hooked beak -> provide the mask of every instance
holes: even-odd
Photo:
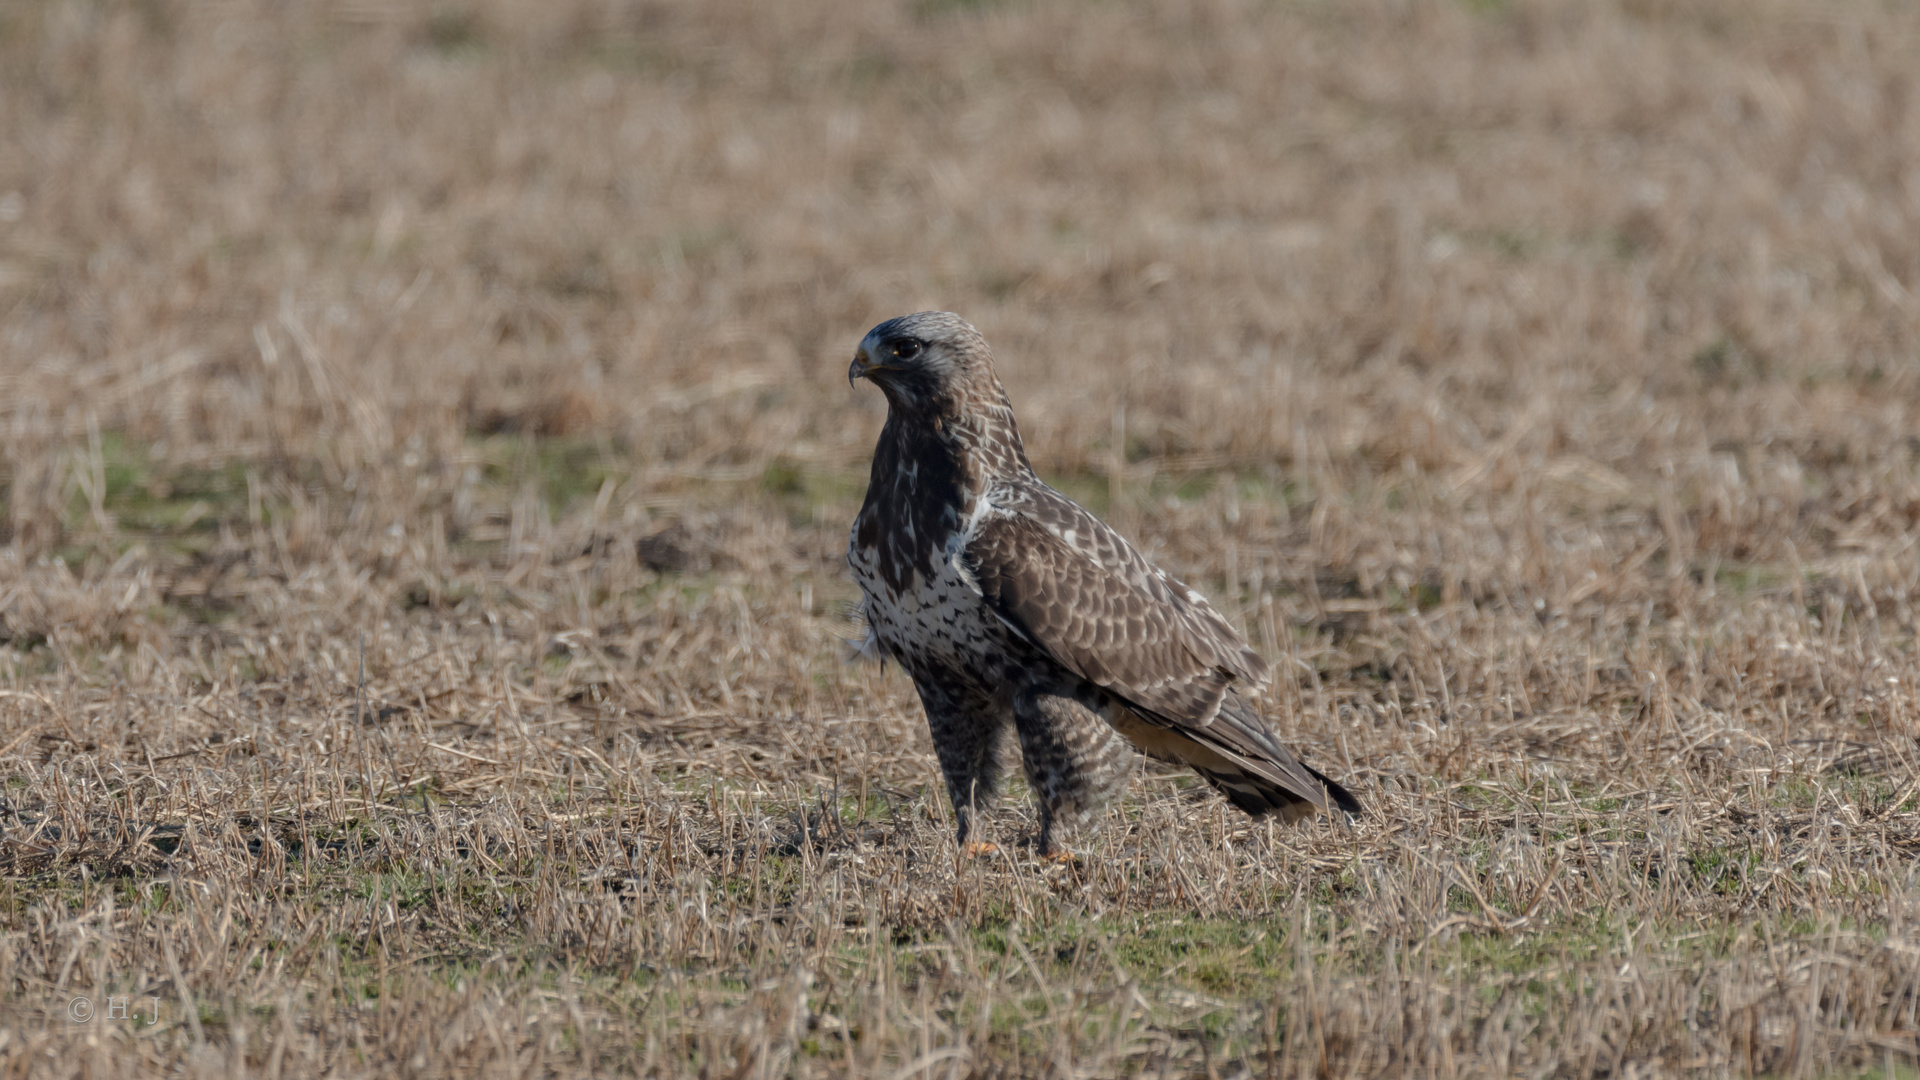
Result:
[[[858,348],[848,371],[850,389],[856,380],[867,376],[875,370],[880,370],[885,366],[873,363],[866,347]]]

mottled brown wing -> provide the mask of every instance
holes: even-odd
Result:
[[[965,558],[989,609],[1013,630],[1065,668],[1120,698],[1105,719],[1148,755],[1190,765],[1244,811],[1257,816],[1274,812],[1292,821],[1330,803],[1357,814],[1360,804],[1343,788],[1300,762],[1233,690],[1235,682],[1264,682],[1268,667],[1203,598],[1157,568],[1099,520],[1050,488],[1020,493],[1002,513],[986,516],[965,549]]]
[[[1200,596],[1153,565],[1103,523],[1060,494],[1045,488],[1024,494],[1004,512],[986,516],[967,545],[964,556],[989,608],[1013,629],[1074,673],[1169,721],[1204,727],[1215,718],[1228,688],[1237,681],[1254,687],[1266,681],[1267,665]]]

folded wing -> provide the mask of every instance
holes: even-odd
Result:
[[[1147,754],[1189,764],[1249,813],[1281,812],[1291,819],[1333,802],[1357,811],[1359,805],[1343,789],[1299,763],[1234,691],[1234,686],[1258,686],[1268,677],[1267,665],[1202,596],[1160,570],[1097,518],[1049,488],[1021,492],[981,520],[963,555],[988,607],[1009,627],[1064,668],[1118,698],[1108,720]]]

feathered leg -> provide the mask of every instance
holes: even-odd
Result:
[[[966,846],[976,814],[990,807],[997,799],[1001,764],[1000,747],[1005,735],[1006,719],[1003,711],[993,708],[991,703],[972,700],[970,694],[951,692],[939,686],[938,681],[916,679],[936,754],[942,769],[957,822],[957,841]]]
[[[1014,697],[1014,717],[1022,752],[1024,770],[1039,802],[1040,828],[1038,843],[1042,855],[1057,855],[1056,829],[1076,827],[1122,792],[1134,758],[1126,740],[1100,717],[1088,688],[1031,687]]]

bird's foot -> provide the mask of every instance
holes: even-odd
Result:
[[[1052,865],[1074,867],[1081,865],[1082,861],[1079,855],[1070,850],[1057,848],[1052,850],[1040,852],[1039,858],[1043,862]]]
[[[973,841],[962,844],[961,853],[968,857],[979,857],[996,854],[999,850],[997,845],[990,842],[978,841]]]

